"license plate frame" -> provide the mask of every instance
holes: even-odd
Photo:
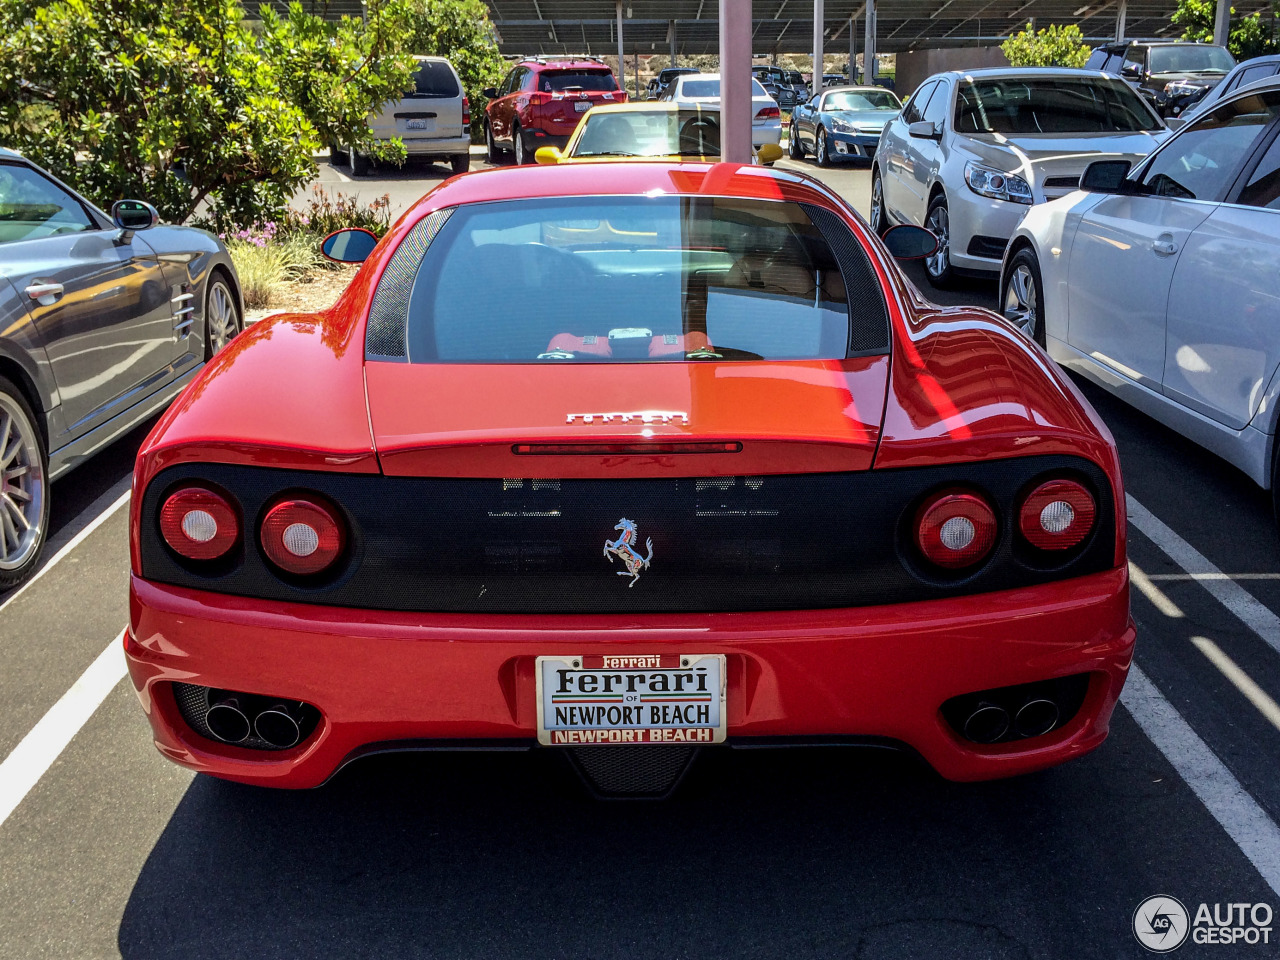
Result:
[[[683,654],[538,656],[535,662],[535,690],[538,742],[545,746],[573,746],[635,744],[707,744],[724,742],[727,735],[726,682],[727,659],[724,654]],[[583,690],[579,682],[588,675],[597,677],[590,690]],[[600,722],[564,722],[581,718],[585,721],[594,714]],[[665,676],[660,688],[649,677]],[[698,708],[705,708],[708,714],[703,722]],[[639,713],[639,723],[634,713],[623,713],[622,707]],[[603,680],[605,674],[614,678],[613,682]],[[683,681],[674,680],[677,675],[687,678]]]
[[[424,119],[408,119],[404,121],[406,130],[417,131],[430,131],[433,126],[432,120]]]
[[[582,113],[586,112],[591,108],[591,101],[574,101],[574,108],[577,113]]]

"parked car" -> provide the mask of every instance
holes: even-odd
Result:
[[[203,230],[158,224],[157,212],[146,203],[126,199],[115,204],[110,217],[45,170],[14,152],[0,148],[0,589],[18,585],[35,571],[48,533],[50,484],[168,404],[240,330],[243,314],[238,278],[224,244]]]
[[[794,100],[790,85],[786,83],[785,71],[775,65],[754,65],[751,69],[753,78],[757,80],[769,95],[782,107],[789,107]]]
[[[940,249],[925,262],[927,277],[938,286],[947,285],[960,272],[996,275],[1008,240],[1029,205],[1062,196],[1075,190],[1081,173],[1091,160],[1105,156],[1135,160],[1145,156],[1169,134],[1150,106],[1122,81],[1093,71],[1045,68],[1000,68],[938,74],[927,79],[911,97],[903,111],[885,127],[872,167],[871,223],[879,231],[895,222],[923,224],[940,238]]]
[[[1271,78],[1280,73],[1280,53],[1255,58],[1238,64],[1219,84],[1204,92],[1201,97],[1180,113],[1180,125],[1206,112],[1237,90]]]
[[[788,171],[721,165],[628,163],[503,169],[443,183],[414,205],[383,240],[352,230],[325,241],[364,264],[337,307],[312,319],[276,318],[214,362],[150,437],[137,458],[126,661],[158,747],[167,759],[203,772],[270,787],[314,787],[362,753],[438,748],[565,749],[600,793],[663,794],[704,746],[829,742],[906,746],[953,780],[1011,777],[1078,757],[1102,743],[1133,654],[1120,473],[1114,441],[1063,372],[995,314],[963,308],[942,312],[915,297],[887,247],[927,252],[934,238],[905,226],[879,240],[835,192]]]
[[[1059,361],[1240,468],[1280,501],[1276,436],[1280,396],[1280,131],[1280,80],[1272,79],[1236,92],[1180,130],[1148,159],[1129,168],[1125,161],[1096,164],[1087,169],[1080,193],[1031,209],[1014,234],[1003,264],[1001,292],[1004,315]]]
[[[619,87],[611,69],[598,59],[547,60],[535,57],[514,64],[500,88],[487,88],[483,93],[488,100],[484,125],[489,163],[499,163],[504,152],[511,152],[517,165],[531,163],[537,148],[548,145],[564,147],[582,115],[597,103],[626,102],[628,94]]]
[[[836,159],[874,156],[885,125],[902,110],[902,104],[893,93],[877,87],[863,86],[829,87],[796,107],[792,114],[789,130],[789,154],[794,159],[800,159],[812,151],[821,167]]]
[[[419,56],[415,58],[419,65],[414,77],[414,86],[401,100],[386,104],[381,111],[370,117],[370,127],[375,139],[386,140],[400,138],[410,158],[449,163],[455,175],[469,170],[471,134],[470,106],[455,68],[446,58]],[[343,157],[339,155],[332,159],[347,159],[355,176],[366,176],[370,172],[371,158],[348,146]]]
[[[1097,69],[1125,80],[1135,87],[1153,106],[1162,117],[1175,115],[1222,80],[1235,66],[1235,59],[1226,48],[1219,45],[1162,40],[1128,40],[1102,45],[1094,49],[1085,65],[1085,69]]]
[[[793,105],[802,102],[808,98],[809,94],[808,85],[799,71],[789,70],[784,73],[785,84],[791,89],[792,95],[788,105]]]
[[[663,95],[662,100],[685,106],[708,105],[720,105],[720,74],[698,74],[676,78]],[[781,137],[781,112],[776,102],[758,81],[752,78],[752,145],[757,148],[766,143],[778,144]]]
[[[563,151],[553,146],[539,148],[534,158],[540,163],[591,162],[646,160],[715,162],[721,157],[720,109],[713,105],[683,106],[668,102],[644,102],[595,107],[585,115]],[[776,144],[762,144],[754,153],[753,162],[771,164],[782,157],[782,151]]]
[[[663,69],[648,82],[647,94],[649,99],[657,99],[675,77],[685,74],[699,73],[698,69],[686,67],[669,67]]]

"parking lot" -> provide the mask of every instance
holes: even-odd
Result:
[[[0,603],[0,758],[0,952],[7,957],[730,957],[1124,957],[1145,955],[1130,931],[1134,910],[1145,897],[1166,893],[1189,905],[1269,903],[1280,910],[1280,778],[1280,547],[1269,496],[1236,470],[1096,388],[1077,380],[1119,444],[1128,496],[1138,658],[1106,745],[1085,758],[1031,777],[977,784],[948,784],[912,756],[867,750],[707,751],[671,801],[592,801],[556,752],[403,754],[362,759],[313,792],[274,792],[191,775],[160,757],[124,672],[117,638],[127,619],[127,481],[145,426],[53,486],[53,534],[41,576]],[[349,171],[322,166],[320,180],[368,200],[387,192],[397,213],[447,173],[442,166],[353,179]],[[778,164],[817,175],[866,214],[871,177],[865,164],[821,170],[811,162]],[[995,308],[995,283],[975,281],[940,295],[911,267],[927,297]],[[1275,946],[1188,944],[1186,955],[1274,956]]]

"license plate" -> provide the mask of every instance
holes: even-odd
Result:
[[[718,743],[726,740],[725,655],[664,654],[660,655],[612,655],[539,657],[535,663],[538,739],[544,745],[578,746],[587,744]]]
[[[589,109],[591,105],[590,101],[576,101],[574,104],[575,111],[580,113],[585,112]]]
[[[410,119],[405,121],[406,130],[428,130],[430,121],[426,119]]]

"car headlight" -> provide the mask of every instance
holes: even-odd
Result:
[[[1033,204],[1033,197],[1029,184],[1022,177],[985,167],[969,161],[966,165],[964,174],[966,183],[973,192],[986,197],[1025,204]]]
[[[855,125],[847,121],[837,118],[832,118],[831,123],[832,131],[849,134],[856,134],[858,131]]]
[[[1183,80],[1175,80],[1167,83],[1164,88],[1165,94],[1172,96],[1182,96],[1192,94],[1204,88],[1202,85]]]

